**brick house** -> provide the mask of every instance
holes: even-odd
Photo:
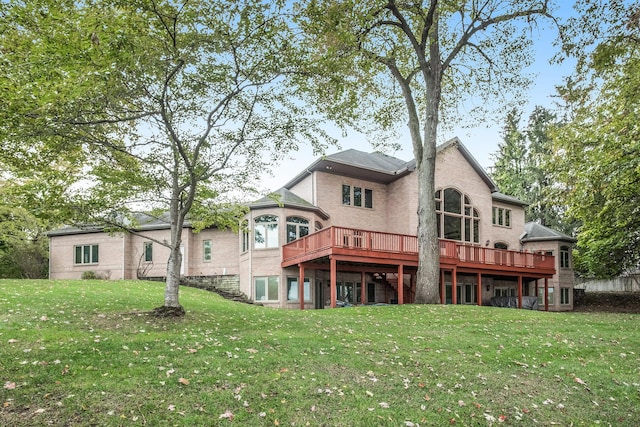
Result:
[[[239,233],[211,228],[195,234],[187,224],[183,233],[183,274],[187,276],[210,277],[230,276],[236,278],[237,287],[250,298],[267,306],[286,308],[322,308],[348,304],[413,303],[417,266],[417,175],[414,161],[408,162],[379,153],[367,153],[351,149],[318,159],[273,194],[250,204],[243,231]],[[440,254],[440,294],[442,303],[496,305],[563,311],[573,309],[573,276],[571,254],[574,238],[535,223],[525,223],[524,202],[499,192],[496,185],[459,140],[455,138],[438,147],[435,183]],[[168,226],[160,221],[149,221],[140,227],[140,234],[106,234],[99,229],[83,230],[64,228],[50,233],[50,278],[79,278],[85,270],[109,273],[111,280],[165,275],[167,255],[165,248],[151,242],[141,235],[161,239],[168,234]]]

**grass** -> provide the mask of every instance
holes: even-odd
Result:
[[[329,310],[285,311],[233,303],[199,289],[181,288],[181,302],[188,312],[184,319],[155,319],[145,314],[163,301],[163,284],[146,282],[70,281],[0,281],[0,426],[64,425],[69,426],[169,426],[260,425],[315,426],[549,425],[637,425],[640,415],[640,316],[631,314],[589,313],[551,313],[469,306],[371,306]]]

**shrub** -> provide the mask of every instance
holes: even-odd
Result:
[[[82,273],[81,278],[83,280],[95,280],[102,279],[102,277],[100,275],[93,271],[86,271]]]

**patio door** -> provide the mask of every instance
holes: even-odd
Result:
[[[469,283],[465,283],[457,286],[457,300],[458,304],[476,304],[477,300],[477,285]]]

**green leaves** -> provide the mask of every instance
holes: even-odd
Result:
[[[628,270],[636,269],[640,260],[640,224],[638,207],[640,202],[640,130],[639,124],[640,84],[640,58],[637,51],[639,30],[636,14],[618,2],[612,2],[609,8],[602,11],[602,19],[590,33],[599,44],[594,50],[581,55],[575,78],[567,83],[564,91],[570,122],[559,129],[555,138],[554,165],[566,190],[564,194],[570,207],[568,213],[583,224],[579,229],[576,261],[584,275],[599,277],[613,276]],[[586,74],[583,67],[590,67]],[[605,28],[605,33],[597,32]]]

